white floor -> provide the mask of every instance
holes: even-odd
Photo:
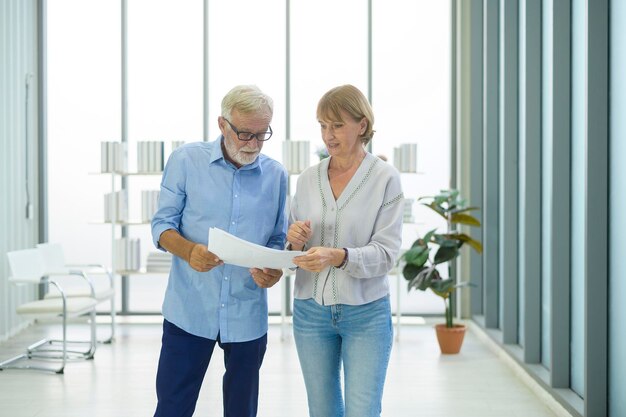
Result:
[[[543,417],[563,415],[557,408],[555,412],[526,386],[504,362],[472,332],[468,332],[461,353],[457,355],[440,355],[432,325],[402,325],[400,340],[395,342],[390,362],[383,403],[383,417],[423,417]],[[94,360],[68,363],[63,375],[29,371],[7,370],[0,372],[0,417],[129,417],[152,416],[155,404],[154,381],[160,346],[161,325],[153,323],[119,324],[117,341],[110,345],[99,345]],[[263,367],[259,411],[259,417],[292,417],[307,416],[306,396],[294,344],[288,327],[283,340],[280,325],[270,325],[269,344]],[[217,348],[206,376],[195,416],[222,416],[221,387],[222,361],[221,349]],[[50,325],[35,325],[0,345],[0,361],[8,358],[50,331]]]

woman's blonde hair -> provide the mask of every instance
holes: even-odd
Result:
[[[317,109],[317,117],[319,121],[344,122],[341,116],[341,110],[345,111],[355,121],[360,122],[364,117],[368,123],[364,133],[359,137],[364,145],[369,143],[375,132],[373,129],[374,119],[373,111],[369,102],[360,90],[352,85],[347,84],[330,89],[319,101]]]

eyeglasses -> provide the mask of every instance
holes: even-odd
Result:
[[[260,133],[255,133],[240,131],[231,123],[228,119],[224,118],[235,133],[238,139],[242,141],[249,141],[255,138],[259,141],[266,141],[270,139],[273,133],[271,126],[268,126],[268,131]]]

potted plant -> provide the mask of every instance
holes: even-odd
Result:
[[[451,303],[451,297],[457,288],[469,285],[469,282],[459,282],[451,273],[451,262],[459,256],[461,247],[465,244],[482,254],[482,244],[468,235],[457,230],[456,226],[460,224],[476,227],[480,226],[480,221],[468,212],[479,209],[475,207],[466,207],[466,201],[461,199],[457,190],[442,190],[439,195],[419,198],[419,202],[442,216],[447,221],[447,229],[445,233],[438,233],[436,229],[431,230],[413,243],[411,248],[402,255],[401,259],[404,263],[403,276],[408,282],[408,290],[415,289],[425,291],[429,289],[443,300],[445,307],[445,324],[436,325],[437,335],[442,353],[458,353],[462,343],[465,331],[465,325],[454,324]],[[448,276],[444,278],[441,274],[442,265],[447,265]]]

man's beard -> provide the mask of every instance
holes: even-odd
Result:
[[[235,162],[240,165],[247,165],[253,163],[257,157],[260,151],[260,148],[252,149],[248,148],[247,143],[243,148],[237,149],[233,142],[227,138],[224,138],[224,145],[229,157]],[[253,151],[253,153],[247,152],[245,151]]]

